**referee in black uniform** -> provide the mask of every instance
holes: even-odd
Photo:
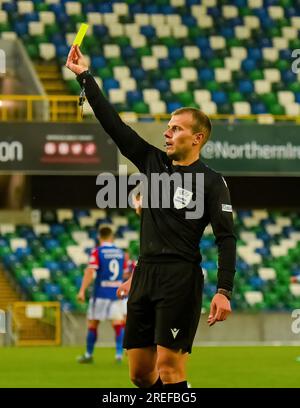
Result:
[[[133,162],[141,173],[145,174],[149,180],[154,173],[171,175],[178,172],[182,177],[187,173],[192,175],[192,191],[182,190],[186,193],[196,197],[195,175],[204,173],[204,211],[200,218],[190,219],[186,217],[186,209],[175,205],[176,191],[170,190],[170,195],[175,198],[170,208],[145,206],[144,199],[141,220],[141,233],[140,258],[132,279],[122,288],[124,292],[130,287],[124,345],[128,352],[131,381],[140,388],[186,388],[186,361],[191,350],[200,317],[203,285],[203,274],[200,265],[199,243],[206,226],[211,223],[218,248],[218,275],[217,292],[212,300],[208,322],[210,326],[216,322],[225,320],[231,311],[230,300],[235,271],[236,241],[233,230],[233,220],[229,192],[225,182],[221,175],[207,167],[199,158],[201,149],[210,136],[211,124],[207,116],[199,110],[191,108],[182,108],[173,113],[164,134],[166,145],[165,152],[149,144],[121,120],[118,114],[103,95],[89,71],[87,63],[77,46],[71,48],[66,65],[69,69],[75,73],[97,118],[105,130],[115,142],[123,155]],[[149,182],[149,198],[151,195],[151,186]]]

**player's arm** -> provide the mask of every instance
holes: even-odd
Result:
[[[117,297],[121,299],[128,296],[131,284],[132,270],[130,266],[130,262],[128,253],[125,253],[124,261],[123,266],[123,272],[122,279],[123,277],[123,282],[117,290],[116,295],[117,293]]]
[[[132,272],[128,280],[127,280],[121,284],[118,288],[116,293],[118,298],[123,299],[123,298],[128,296],[130,290],[133,274],[135,272]]]
[[[73,46],[70,51],[67,59],[66,66],[77,75],[77,79],[84,90],[89,103],[93,110],[96,117],[106,132],[115,142],[123,155],[125,156],[141,169],[145,160],[145,158],[152,146],[143,139],[131,128],[122,121],[119,115],[113,107],[104,96],[93,77],[88,70],[89,68],[87,62],[77,46]]]
[[[81,286],[79,292],[77,296],[78,300],[83,301],[85,301],[85,292],[92,282],[93,282],[96,270],[98,269],[100,265],[99,258],[98,248],[94,248],[91,252],[87,268],[85,270]]]
[[[209,211],[210,220],[216,240],[216,244],[218,248],[218,272],[217,293],[212,299],[210,312],[208,320],[209,325],[213,325],[216,321],[224,321],[231,312],[230,301],[231,291],[232,293],[235,272],[236,252],[236,238],[234,233],[234,229],[232,209],[229,191],[225,181],[222,176],[218,174],[212,184],[207,203]]]
[[[77,296],[78,300],[84,302],[85,300],[85,292],[86,290],[90,285],[93,282],[94,278],[95,269],[91,267],[87,267],[85,270],[84,275],[81,286],[79,292]]]

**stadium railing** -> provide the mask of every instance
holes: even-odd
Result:
[[[78,104],[78,96],[70,95],[12,95],[6,94],[0,96],[0,121],[18,120],[31,122],[34,121],[42,121],[38,115],[35,115],[34,108],[35,103],[40,102],[44,102],[48,103],[48,108],[50,112],[50,120],[53,122],[66,121],[65,116],[61,116],[62,109],[61,104],[71,104],[71,112],[69,106],[68,110],[71,114],[69,121],[80,122],[89,117],[89,115],[83,115],[81,108]],[[255,115],[217,114],[209,115],[212,120],[221,121],[232,123],[239,121],[245,121],[266,124],[272,124],[275,122],[289,122],[300,123],[300,116],[261,114]],[[132,112],[122,112],[120,113],[124,120],[135,121],[152,121],[159,122],[169,120],[170,114],[140,114]]]

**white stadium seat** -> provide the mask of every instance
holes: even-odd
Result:
[[[69,1],[65,3],[65,8],[67,16],[68,15],[76,15],[81,14],[82,10],[82,7],[80,3],[75,1]]]
[[[56,49],[53,43],[40,43],[39,46],[39,51],[41,58],[47,61],[54,59],[56,55]],[[72,78],[69,79],[74,79],[74,74],[70,71],[72,75]]]
[[[74,240],[79,244],[81,241],[89,239],[88,238],[88,233],[85,231],[73,231],[71,235],[73,239]]]
[[[126,94],[124,89],[110,89],[108,93],[109,99],[112,104],[119,103],[124,103],[126,100]]]
[[[89,216],[84,216],[79,219],[79,223],[81,228],[88,227],[93,227],[94,225],[94,221],[93,217]]]
[[[194,93],[194,99],[196,103],[200,105],[200,104],[204,102],[208,102],[211,101],[211,93],[207,90],[195,90]]]
[[[181,78],[175,78],[170,80],[170,88],[173,93],[177,93],[184,92],[187,90],[187,84],[186,80],[185,80]]]
[[[128,249],[129,245],[129,241],[126,239],[122,238],[118,238],[114,240],[115,245],[118,247],[122,249]]]
[[[122,3],[114,3],[113,6],[112,4],[114,13],[118,15],[119,16],[124,16],[128,15],[128,10],[129,12],[128,6],[129,5],[124,2]]]
[[[271,84],[269,81],[265,80],[261,80],[257,79],[259,80],[254,80],[254,88],[256,93],[259,94],[263,94],[271,92]]]
[[[103,53],[105,58],[116,58],[120,57],[121,53],[120,48],[118,45],[114,44],[105,44],[103,48]]]
[[[158,60],[156,57],[152,56],[143,56],[141,60],[142,67],[146,70],[153,70],[158,69]]]
[[[184,46],[183,49],[184,57],[188,59],[189,60],[196,60],[200,58],[201,57],[201,53],[200,48],[196,47],[198,46],[194,46],[186,45],[188,46]]]
[[[47,24],[54,24],[56,20],[55,13],[51,11],[40,11],[39,14],[39,20],[44,23]]]
[[[156,115],[159,114],[163,114],[167,112],[167,110],[166,103],[163,101],[150,101],[149,104],[150,114]]]
[[[184,67],[180,69],[181,75],[181,77],[187,81],[196,81],[198,78],[198,74],[196,68],[192,67]]]
[[[150,18],[148,14],[144,13],[136,13],[134,16],[135,23],[139,25],[140,26],[149,25],[150,23]]]
[[[237,58],[231,57],[226,57],[224,60],[225,68],[226,68],[232,71],[236,71],[240,70],[241,66],[241,60]]]
[[[137,48],[143,47],[146,46],[147,42],[147,41],[144,35],[140,34],[139,35],[135,35],[131,37],[130,38],[130,43],[132,47]]]
[[[126,216],[114,216],[112,219],[113,224],[115,227],[126,226],[128,225],[128,220]]]
[[[234,102],[233,105],[234,109],[234,113],[237,115],[250,115],[251,113],[251,107],[249,103],[245,101],[241,101],[239,102]]]
[[[94,25],[101,25],[103,21],[102,16],[102,14],[98,12],[89,12],[85,15],[87,15],[87,22],[88,24],[93,26]]]
[[[0,231],[2,235],[4,235],[8,233],[14,233],[15,231],[15,225],[6,223],[1,223],[0,226]]]
[[[210,44],[212,49],[216,49],[217,50],[226,48],[226,42],[224,37],[220,36],[211,36],[210,39]]]
[[[244,26],[236,26],[235,28],[235,32],[236,38],[241,39],[246,39],[250,38],[251,34],[250,29],[248,27]]]
[[[14,252],[19,248],[25,248],[27,247],[27,243],[26,239],[20,238],[12,238],[10,241],[10,246],[13,252]]]
[[[205,101],[200,104],[201,111],[202,110],[205,114],[209,115],[213,115],[217,113],[217,106],[215,102],[213,101]]]
[[[300,284],[298,283],[294,283],[292,284],[291,284],[289,288],[290,288],[290,293],[291,291],[292,295],[296,297],[300,297]]]
[[[120,84],[120,88],[126,92],[129,91],[133,91],[137,89],[137,87],[136,80],[133,78],[123,78],[119,80]]]
[[[283,7],[277,6],[269,6],[268,9],[268,13],[271,18],[275,20],[284,18],[284,11]]]
[[[146,103],[149,103],[155,101],[159,101],[160,99],[160,92],[156,89],[152,89],[148,88],[150,89],[144,89],[143,92],[143,98]]]
[[[215,79],[216,81],[221,83],[222,82],[230,82],[232,79],[232,73],[229,69],[225,68],[216,68],[215,71]]]
[[[263,293],[259,291],[247,291],[249,292],[245,292],[245,298],[247,303],[252,306],[263,301]]]
[[[186,26],[182,25],[175,25],[171,27],[174,38],[187,38],[188,36],[188,28]]]
[[[273,62],[275,62],[278,60],[279,54],[278,49],[270,47],[263,47],[262,49],[263,59]]]
[[[263,0],[248,0],[248,7],[251,8],[262,8],[263,6]]]
[[[33,36],[37,35],[41,35],[44,34],[44,23],[36,21],[30,21],[28,25],[28,30],[29,34]]]
[[[229,19],[233,18],[238,17],[238,10],[236,6],[232,5],[224,5],[226,6],[222,6],[222,13],[224,18],[228,18]]]
[[[274,268],[268,267],[262,267],[258,269],[258,274],[261,279],[266,280],[275,280],[276,278],[276,272]]]
[[[234,58],[241,60],[243,60],[247,58],[247,49],[244,47],[232,47],[230,51],[231,51],[231,56]]]
[[[33,268],[32,271],[32,275],[37,282],[38,282],[41,280],[46,280],[50,279],[50,272],[48,268]]]
[[[19,0],[17,3],[18,10],[19,14],[32,13],[34,10],[34,5],[32,1],[25,1]]]
[[[159,59],[166,58],[168,57],[168,48],[164,45],[156,45],[152,46],[152,55]]]
[[[69,220],[73,219],[73,214],[72,210],[68,209],[58,209],[57,212],[57,217],[59,222],[63,222],[65,220]]]
[[[8,19],[7,14],[7,12],[3,10],[0,10],[0,23],[6,23]]]
[[[36,235],[47,234],[50,232],[50,228],[49,224],[37,224],[33,226],[33,229]]]
[[[102,209],[91,209],[90,211],[90,215],[94,220],[95,221],[106,218],[106,211]]]

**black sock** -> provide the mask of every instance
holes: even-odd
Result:
[[[154,384],[147,388],[150,389],[159,389],[163,388],[163,384],[160,377],[158,377],[158,379]]]
[[[164,383],[163,388],[188,388],[187,383],[187,381],[181,381],[183,382],[175,383],[165,384]]]

